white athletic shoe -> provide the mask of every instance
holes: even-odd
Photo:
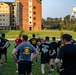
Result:
[[[18,73],[18,70],[16,70],[16,73]]]

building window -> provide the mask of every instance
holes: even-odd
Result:
[[[31,11],[30,12],[31,14]]]
[[[31,21],[30,24],[32,23]]]
[[[14,10],[14,7],[11,8]]]
[[[33,9],[36,9],[36,6],[34,6]]]
[[[14,14],[12,17],[15,18]]]
[[[14,14],[14,11],[12,11],[12,14]]]
[[[36,14],[36,12],[33,12],[33,14]]]
[[[36,25],[36,23],[33,23],[33,25]]]
[[[2,20],[5,21],[5,19]]]
[[[36,17],[32,18],[35,20],[36,20]]]
[[[31,19],[31,16],[30,17]]]
[[[15,21],[13,18],[13,23]]]
[[[31,9],[31,4],[30,7]]]

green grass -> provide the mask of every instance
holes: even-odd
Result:
[[[17,75],[19,74],[15,73],[16,69],[15,62],[11,54],[14,47],[14,45],[13,41],[10,41],[11,45],[8,50],[8,64],[5,64],[4,61],[4,55],[3,58],[3,64],[1,68],[0,69],[1,74],[0,75]],[[40,64],[40,59],[38,59],[38,63],[35,63],[34,61],[34,65],[32,69],[33,75],[41,75]],[[48,68],[46,64],[45,70],[46,69],[45,73],[47,73],[44,75],[48,75]],[[53,73],[52,71],[52,75],[58,75],[55,70]],[[40,57],[39,55],[38,57]]]
[[[49,36],[50,38],[55,37],[59,39],[60,37],[61,31],[58,30],[43,30],[39,31],[24,31],[23,35],[24,34],[26,34],[30,37],[28,38],[31,38],[31,36],[34,32],[36,35],[37,38],[38,36],[39,35],[44,38],[44,37]],[[0,34],[5,33],[6,34],[6,38],[17,38],[20,31],[16,30],[8,30],[10,31],[6,30],[7,31],[3,30],[0,30]],[[76,32],[70,31],[62,31],[64,33],[68,33],[72,35],[75,40],[76,38]]]

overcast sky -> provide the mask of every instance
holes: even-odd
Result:
[[[65,16],[70,14],[71,16],[72,14],[72,8],[75,7],[76,7],[76,0],[42,0],[42,16],[43,18],[52,17],[52,18],[59,17],[63,17],[61,18],[65,17]],[[0,0],[1,1],[14,1],[12,0]]]

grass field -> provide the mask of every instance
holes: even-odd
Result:
[[[8,50],[8,64],[5,64],[4,61],[4,55],[3,58],[3,64],[1,68],[0,69],[1,74],[0,75],[18,75],[15,71],[16,69],[15,62],[11,54],[14,47],[14,45],[13,41],[10,41],[11,45]],[[41,75],[40,66],[40,60],[39,58],[37,63],[34,62],[34,65],[32,70],[33,74],[34,75]],[[46,64],[45,70],[46,69],[45,73],[47,73],[44,75],[48,75],[48,68]],[[55,70],[53,73],[52,71],[52,75],[58,75]],[[40,57],[39,55],[38,57]]]
[[[65,31],[53,30],[43,30],[39,31],[24,31],[23,35],[24,34],[26,34],[30,37],[28,38],[31,38],[31,36],[34,32],[35,33],[37,38],[38,36],[39,35],[44,38],[45,36],[49,36],[50,38],[55,37],[59,39],[61,35],[61,33],[68,33],[72,35],[75,40],[76,38],[76,32],[70,31]],[[11,30],[7,31],[9,30],[3,31],[5,30],[0,30],[0,34],[5,33],[6,34],[6,38],[17,38],[19,34],[20,31],[16,30]]]

